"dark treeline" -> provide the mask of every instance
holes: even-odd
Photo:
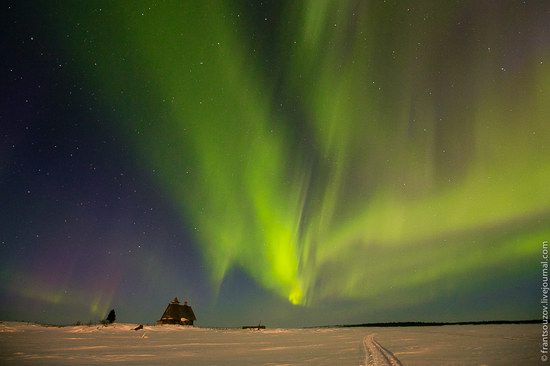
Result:
[[[424,326],[434,326],[457,325],[481,325],[504,324],[531,324],[542,323],[542,320],[538,319],[534,319],[532,320],[502,320],[480,321],[449,322],[396,322],[374,323],[353,324],[343,325],[337,325],[333,327],[401,327]]]

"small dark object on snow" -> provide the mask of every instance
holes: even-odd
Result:
[[[266,329],[266,326],[265,325],[261,325],[261,321],[257,326],[242,326],[242,329],[253,329],[257,330]]]
[[[136,331],[142,329],[143,329],[143,325],[141,324],[135,328],[133,329]]]

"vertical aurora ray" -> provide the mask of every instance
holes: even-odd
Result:
[[[548,153],[550,104],[550,59],[547,47],[526,40],[548,37],[550,33],[534,10],[507,27],[511,14],[499,5],[414,3],[410,6],[372,2],[305,1],[285,7],[272,52],[280,57],[268,71],[246,41],[246,22],[225,2],[191,2],[150,7],[134,4],[129,10],[123,4],[105,6],[112,15],[94,35],[96,60],[86,59],[86,46],[75,36],[70,47],[86,63],[97,63],[89,77],[103,92],[101,103],[117,110],[112,115],[146,168],[153,173],[178,206],[186,223],[192,225],[215,284],[219,285],[231,267],[241,268],[263,286],[299,305],[329,299],[368,299],[371,306],[388,306],[379,297],[391,300],[404,297],[412,304],[431,300],[441,292],[463,291],[484,285],[474,280],[500,270],[511,277],[519,273],[522,265],[535,259],[540,241],[550,234],[545,224],[550,217],[550,157]],[[299,105],[305,118],[274,108],[282,94]],[[92,30],[99,20],[92,17],[82,20]],[[267,82],[275,74],[283,92]],[[509,40],[522,45],[524,52],[514,52]]]

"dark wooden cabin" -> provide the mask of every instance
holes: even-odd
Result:
[[[188,325],[192,325],[196,319],[195,315],[192,308],[188,305],[186,300],[182,306],[176,296],[168,305],[161,318],[158,322],[160,324],[173,324]]]

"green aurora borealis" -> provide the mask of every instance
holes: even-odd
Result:
[[[541,241],[550,239],[550,123],[550,56],[549,5],[541,1],[524,8],[520,2],[462,1],[309,1],[270,4],[265,16],[244,2],[214,1],[156,2],[67,2],[56,8],[46,3],[60,48],[74,60],[68,70],[95,91],[94,105],[111,123],[108,129],[123,137],[143,171],[148,172],[178,211],[182,225],[189,227],[214,289],[221,287],[228,273],[235,269],[244,272],[259,286],[298,306],[315,307],[327,301],[350,302],[375,310],[408,308],[436,302],[438,297],[481,293],[489,288],[505,289],[516,281],[537,281]],[[510,311],[511,316],[522,318],[535,316],[530,308]]]
[[[517,70],[503,70],[499,59],[507,52],[504,24],[489,24],[478,40],[468,38],[458,24],[460,12],[451,6],[420,8],[412,16],[402,9],[367,4],[311,1],[288,8],[288,22],[270,51],[281,57],[285,75],[261,75],[264,67],[244,44],[240,29],[227,19],[232,10],[221,3],[156,8],[130,11],[122,4],[109,36],[120,32],[121,39],[105,40],[106,54],[121,43],[134,50],[132,58],[119,64],[106,55],[97,63],[115,107],[126,105],[129,134],[141,158],[152,167],[158,166],[162,182],[194,226],[214,280],[220,282],[229,268],[239,265],[259,283],[298,304],[330,296],[368,299],[388,292],[408,290],[420,293],[435,282],[452,283],[463,276],[470,277],[481,267],[497,267],[532,259],[548,229],[537,221],[548,218],[550,202],[550,156],[544,152],[550,131],[546,118],[550,115],[550,68],[542,62],[548,58],[548,49],[529,49],[535,55],[525,60],[518,54]],[[276,106],[287,103],[273,89],[275,81],[300,103],[301,115],[279,112]],[[423,20],[422,11],[439,11],[435,20]],[[140,96],[139,86],[150,81],[152,92]],[[135,119],[141,102],[152,112]],[[467,20],[478,27],[485,22],[484,15]],[[163,102],[169,104],[161,118],[155,115]],[[414,33],[397,28],[398,24],[414,28]],[[396,24],[388,23],[392,16],[403,18]],[[499,34],[500,42],[491,40],[491,33]]]

